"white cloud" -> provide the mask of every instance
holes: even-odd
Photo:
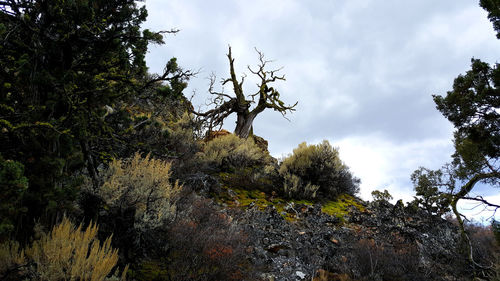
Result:
[[[387,139],[379,135],[370,135],[345,138],[331,143],[339,147],[341,158],[351,169],[354,174],[362,180],[360,196],[366,200],[371,200],[371,192],[377,189],[381,190],[386,189],[392,194],[395,200],[402,199],[405,201],[411,200],[414,193],[409,179],[412,172],[420,166],[425,166],[435,169],[440,167],[436,165],[436,159],[446,159],[451,153],[450,141],[441,139],[430,139],[421,141],[398,143]]]
[[[487,222],[494,218],[497,220],[500,220],[500,213],[496,212],[493,207],[489,207],[483,204],[477,202],[465,200],[461,200],[458,204],[458,210],[463,214],[469,219],[473,219],[480,222]],[[483,197],[486,201],[500,206],[500,194],[495,194],[497,195],[485,196]]]
[[[296,112],[289,116],[291,123],[273,111],[261,113],[254,122],[254,131],[268,140],[271,153],[277,156],[291,152],[301,141],[316,142],[326,139],[340,147],[341,157],[363,181],[361,197],[369,200],[372,189],[388,188],[395,198],[410,199],[413,192],[408,176],[419,166],[438,168],[449,160],[451,152],[451,126],[435,109],[431,94],[444,94],[451,88],[454,78],[468,69],[471,56],[490,62],[498,61],[499,42],[495,37],[485,12],[476,3],[467,0],[375,1],[358,0],[346,1],[299,1],[289,0],[269,1],[175,0],[169,1],[147,0],[146,5],[150,15],[145,27],[155,30],[182,29],[176,36],[168,36],[166,46],[152,47],[147,59],[151,70],[159,73],[170,57],[175,56],[182,67],[201,71],[197,78],[190,81],[187,96],[195,89],[198,94],[194,102],[196,107],[203,104],[207,96],[207,77],[213,70],[220,77],[227,77],[228,70],[226,54],[228,44],[232,45],[238,74],[246,70],[246,65],[256,65],[255,47],[264,52],[267,58],[275,60],[274,66],[283,66],[287,81],[276,85],[286,103],[300,102]],[[248,76],[245,90],[254,91],[252,80]],[[226,128],[232,131],[234,119],[226,121]]]

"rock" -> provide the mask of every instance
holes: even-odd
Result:
[[[255,268],[259,268],[263,280],[290,281],[313,278],[306,273],[315,272],[319,268],[324,268],[330,271],[327,275],[329,279],[318,279],[317,275],[314,280],[360,280],[368,276],[361,265],[362,258],[367,256],[367,250],[379,258],[377,271],[370,280],[384,280],[380,271],[385,262],[386,270],[391,270],[395,280],[467,280],[461,276],[463,270],[458,267],[456,258],[459,254],[456,246],[460,238],[456,226],[438,217],[433,218],[421,212],[407,212],[402,204],[394,206],[387,202],[367,204],[367,211],[361,212],[354,210],[350,213],[357,218],[348,217],[349,223],[342,224],[336,217],[322,213],[320,204],[310,206],[299,204],[289,204],[284,207],[288,213],[297,214],[297,220],[289,224],[272,205],[263,210],[255,207],[233,214],[234,221],[243,228],[253,251],[247,254]],[[363,249],[359,250],[361,240],[374,242]],[[389,262],[405,263],[405,272],[397,271],[400,267]],[[424,279],[418,276],[426,276]]]
[[[306,276],[306,274],[300,271],[296,271],[296,275],[301,279],[304,279]]]
[[[272,253],[277,253],[281,250],[283,249],[287,249],[288,247],[286,245],[280,244],[271,244],[270,246],[266,248],[266,250]]]
[[[217,179],[209,175],[202,173],[197,173],[190,176],[186,179],[184,183],[185,185],[190,187],[191,188],[199,194],[207,197],[210,192],[218,190],[220,187],[220,185]]]
[[[214,131],[210,131],[208,135],[205,139],[206,143],[207,142],[216,138],[224,136],[229,135],[232,133],[226,130],[222,129],[223,130]]]

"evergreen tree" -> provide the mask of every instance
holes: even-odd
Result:
[[[442,175],[446,174],[449,178],[445,184],[451,208],[460,226],[462,237],[467,246],[467,256],[472,265],[480,267],[474,260],[471,242],[465,230],[463,216],[457,207],[459,200],[470,200],[484,204],[489,208],[498,209],[500,205],[487,201],[484,197],[471,193],[478,184],[488,185],[496,188],[500,187],[500,168],[499,164],[500,152],[500,68],[498,63],[492,65],[473,58],[471,62],[471,70],[467,71],[465,75],[460,75],[454,80],[453,89],[444,96],[434,95],[433,97],[439,111],[455,126],[454,141],[455,151],[452,157],[452,162],[440,171],[428,172],[424,175],[430,185],[425,189],[437,188]],[[500,0],[481,0],[480,4],[488,13],[488,17],[492,22],[495,30],[499,33]],[[418,175],[423,169],[415,171],[414,175]]]
[[[162,32],[141,31],[140,24],[145,21],[147,14],[145,7],[132,0],[76,0],[72,1],[56,0],[8,0],[0,2],[0,144],[0,152],[4,157],[24,164],[25,174],[29,181],[29,187],[24,197],[24,205],[28,207],[28,219],[17,220],[27,222],[41,215],[49,218],[59,210],[67,210],[72,205],[77,193],[73,175],[84,168],[97,188],[97,167],[105,155],[113,152],[110,144],[118,139],[119,133],[105,118],[116,103],[126,101],[162,81],[181,80],[186,77],[173,58],[162,75],[148,76],[144,57],[149,43],[163,44]]]

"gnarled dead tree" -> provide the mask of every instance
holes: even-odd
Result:
[[[246,75],[243,75],[239,81],[234,70],[234,59],[231,52],[231,47],[229,47],[228,57],[230,69],[230,77],[221,81],[223,86],[229,83],[232,84],[234,95],[225,94],[223,90],[219,92],[213,89],[217,80],[214,74],[210,79],[209,93],[213,96],[211,103],[216,107],[205,112],[193,112],[197,115],[207,121],[209,130],[215,127],[221,126],[226,118],[233,113],[237,114],[236,126],[234,133],[242,138],[246,138],[252,134],[252,125],[256,116],[264,110],[269,108],[279,112],[284,116],[288,112],[295,111],[296,103],[292,105],[286,105],[280,98],[280,93],[274,88],[269,85],[279,80],[285,80],[285,76],[276,74],[282,69],[268,70],[264,69],[270,61],[264,59],[264,54],[256,49],[259,59],[259,63],[255,69],[248,66],[249,71],[253,74],[259,77],[258,90],[254,93],[247,96],[243,93],[243,85]]]

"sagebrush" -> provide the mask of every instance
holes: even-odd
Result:
[[[148,155],[143,157],[137,152],[131,159],[125,160],[114,160],[110,163],[109,167],[103,174],[103,183],[99,190],[94,192],[103,200],[106,208],[118,214],[122,214],[129,210],[134,211],[134,228],[139,229],[152,229],[163,225],[172,220],[175,214],[175,204],[176,198],[181,190],[181,187],[176,180],[173,184],[170,180],[171,172],[171,164],[168,162],[152,158]]]
[[[341,160],[337,149],[332,147],[329,142],[325,140],[321,143],[316,145],[307,145],[304,141],[295,149],[292,154],[282,160],[279,170],[279,174],[283,177],[284,185],[283,191],[288,197],[301,199],[304,198],[310,199],[322,197],[332,199],[336,198],[340,194],[345,193],[353,195],[358,192],[360,181],[352,175],[348,168]]]
[[[230,134],[215,138],[205,144],[203,151],[198,154],[198,158],[208,167],[213,169],[224,170],[247,167],[258,165],[263,165],[270,160],[269,154],[257,146],[252,138],[246,138],[248,139],[241,138],[233,134]]]
[[[69,219],[65,217],[60,223],[54,226],[49,233],[40,233],[40,239],[34,241],[32,245],[24,249],[20,249],[19,244],[13,241],[8,241],[0,245],[0,276],[2,280],[12,280],[28,278],[32,280],[88,280],[92,281],[113,280],[125,280],[128,266],[120,273],[116,268],[111,280],[107,278],[115,267],[118,261],[118,250],[111,247],[111,235],[102,244],[97,237],[98,231],[98,225],[91,222],[84,231],[82,225],[75,227]]]

